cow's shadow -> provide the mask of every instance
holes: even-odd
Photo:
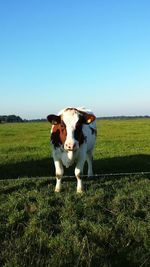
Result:
[[[104,158],[99,160],[94,161],[94,169],[95,173],[115,173],[130,172],[150,172],[150,155],[140,154],[138,155],[133,155],[121,157],[108,158]]]
[[[146,155],[140,154],[142,155],[134,155],[122,157],[106,158],[95,160],[93,161],[93,165],[94,173],[97,174],[115,173],[130,172],[150,172],[150,155]],[[23,162],[15,163],[1,164],[0,167],[0,179],[10,179],[26,177],[48,177],[53,176],[55,175],[55,171],[53,162],[52,158],[44,158],[46,159],[38,160],[32,160]],[[70,176],[74,175],[74,166],[71,167],[65,170],[64,175]],[[84,174],[86,174],[87,169],[87,165],[86,163],[84,170]]]

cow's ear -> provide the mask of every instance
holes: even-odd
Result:
[[[89,114],[85,113],[83,116],[84,118],[83,123],[88,124],[89,124],[95,120],[96,119],[95,115],[91,114]]]
[[[50,114],[52,115],[49,115],[47,116],[47,120],[54,125],[59,124],[61,121],[61,117],[56,115]]]

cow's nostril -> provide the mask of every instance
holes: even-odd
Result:
[[[72,150],[76,147],[76,143],[71,144],[73,143],[66,143],[65,147],[67,148],[65,149]]]

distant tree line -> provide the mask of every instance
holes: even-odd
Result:
[[[10,123],[17,122],[36,122],[40,121],[38,122],[46,121],[46,119],[34,119],[26,120],[28,119],[23,119],[19,116],[13,115],[0,115],[0,123],[7,123],[12,122]],[[118,119],[122,120],[123,119],[133,119],[138,118],[136,119],[141,118],[150,118],[150,116],[146,115],[147,116],[117,116],[101,117],[97,117],[97,120],[103,120],[110,119],[108,120]]]
[[[0,123],[4,123],[15,122],[23,122],[22,118],[20,116],[12,115],[0,115]]]
[[[97,117],[97,120],[102,120],[109,119],[107,120],[120,119],[118,120],[127,119],[135,119],[146,118],[150,118],[150,116],[146,115],[144,116],[115,116],[101,117]]]
[[[0,115],[0,123],[8,123],[12,122],[10,123],[17,122],[36,122],[40,121],[38,122],[46,121],[46,119],[34,119],[26,120],[28,119],[23,119],[19,116],[13,115]]]

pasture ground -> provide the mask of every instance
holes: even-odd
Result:
[[[110,267],[121,266],[142,267],[149,266],[150,262],[150,182],[148,175],[135,175],[116,177],[97,177],[93,179],[84,178],[84,186],[85,192],[81,195],[76,195],[76,178],[64,178],[63,189],[60,194],[54,193],[54,170],[53,164],[50,158],[49,135],[50,126],[47,122],[37,123],[6,124],[0,125],[0,179],[0,204],[0,262],[3,267],[25,267],[36,266],[42,267],[61,266],[94,266]],[[150,171],[150,119],[135,119],[133,120],[112,120],[97,121],[98,131],[97,141],[94,153],[94,165],[95,173]],[[64,174],[73,175],[73,168],[68,168]],[[16,180],[8,180],[16,177]]]

